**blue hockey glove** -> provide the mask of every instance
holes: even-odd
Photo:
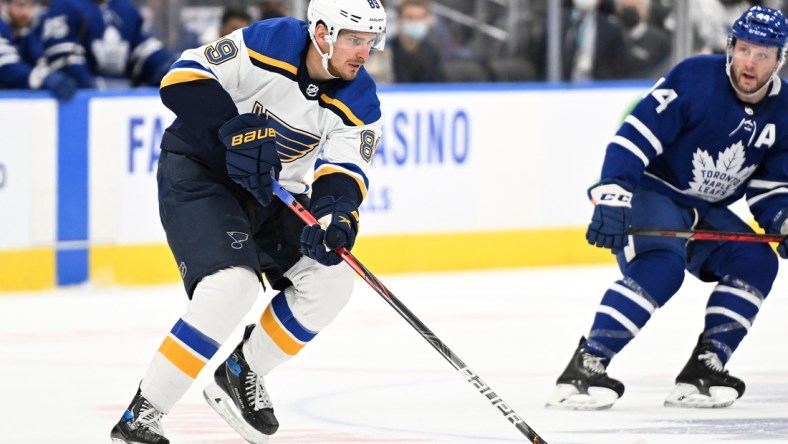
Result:
[[[772,221],[772,231],[784,235],[788,235],[788,208],[784,208],[776,214]],[[782,240],[777,247],[777,251],[780,257],[784,259],[788,259],[788,240]]]
[[[61,101],[67,101],[71,99],[75,93],[77,88],[77,84],[75,80],[69,76],[61,72],[53,71],[44,78],[41,87],[43,89],[49,90],[55,98]]]
[[[282,166],[276,147],[275,136],[273,129],[268,128],[266,119],[251,113],[247,113],[235,117],[229,120],[219,128],[219,138],[227,148],[226,157],[226,166],[229,177],[248,191],[265,207],[271,202],[273,196],[272,179],[278,179]]]
[[[301,241],[301,250],[303,254],[326,266],[336,265],[342,261],[340,255],[333,250],[343,247],[350,251],[353,247],[358,229],[358,223],[359,219],[357,205],[344,196],[336,199],[330,196],[325,196],[311,205],[311,212],[320,223],[319,225],[306,226],[302,232]]]
[[[595,206],[593,215],[586,234],[586,238],[589,244],[604,248],[610,248],[614,253],[626,246],[628,242],[628,235],[631,207],[632,193],[616,183],[600,183],[588,189],[588,194]]]

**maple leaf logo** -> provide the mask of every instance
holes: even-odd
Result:
[[[101,39],[94,40],[91,46],[99,68],[102,73],[112,75],[122,75],[125,71],[126,65],[129,55],[129,42],[125,40],[118,30],[112,26],[108,26],[105,31]]]
[[[693,179],[689,184],[688,194],[699,197],[710,202],[718,202],[734,194],[738,188],[755,170],[758,166],[752,165],[743,169],[746,158],[743,143],[739,141],[719,153],[716,162],[708,152],[700,148],[693,154]]]

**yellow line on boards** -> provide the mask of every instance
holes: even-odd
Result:
[[[557,228],[551,229],[445,233],[431,234],[424,233],[377,236],[361,234],[352,253],[375,274],[413,273],[575,265],[610,264],[616,262],[610,251],[589,246],[584,239],[585,228]],[[151,285],[180,282],[178,267],[167,245],[157,243],[128,245],[93,245],[89,250],[90,280],[93,285]],[[0,291],[33,290],[53,288],[55,284],[55,254],[53,249],[33,249],[14,251],[0,251]]]
[[[54,288],[56,280],[55,275],[55,252],[53,248],[41,248],[39,249],[14,250],[0,251],[0,292],[7,291],[41,290]]]

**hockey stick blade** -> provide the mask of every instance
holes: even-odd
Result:
[[[524,435],[534,444],[547,444],[534,430],[530,428],[520,416],[489,387],[486,383],[461,360],[420,320],[401,302],[368,270],[345,247],[335,250],[349,266],[367,283],[427,341],[472,385],[495,407]],[[308,225],[319,224],[315,217],[301,205],[288,191],[283,189],[277,180],[273,181],[273,192]]]
[[[738,241],[749,242],[781,242],[787,239],[785,235],[739,232],[712,231],[702,230],[672,229],[646,228],[631,228],[628,234],[636,236],[665,237],[680,238],[690,240]]]

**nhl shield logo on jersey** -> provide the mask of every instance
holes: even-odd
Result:
[[[315,97],[318,93],[320,88],[313,84],[309,84],[309,85],[306,89],[306,94],[310,97]]]
[[[233,240],[230,246],[234,249],[239,249],[243,248],[243,242],[247,241],[249,237],[248,233],[238,232],[226,232]]]

